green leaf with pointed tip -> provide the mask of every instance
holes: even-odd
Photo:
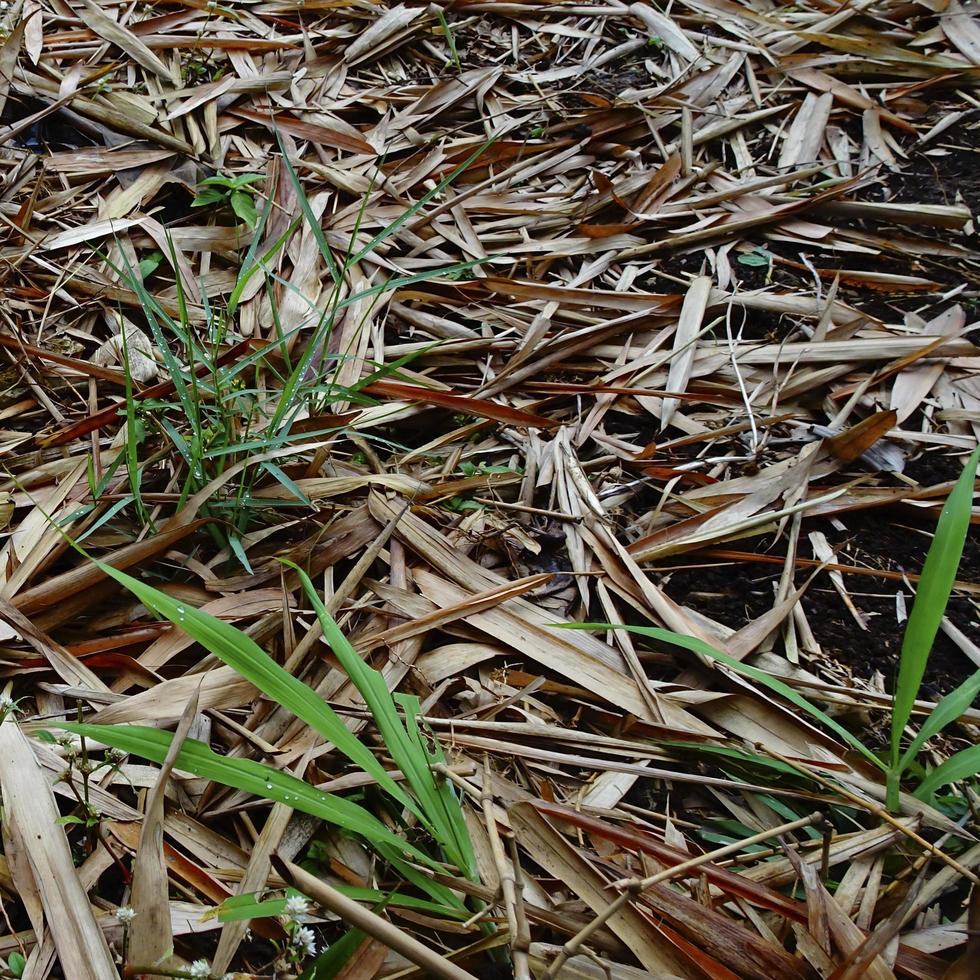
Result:
[[[760,669],[743,663],[727,654],[714,648],[702,640],[658,628],[615,624],[589,623],[561,624],[561,628],[571,628],[600,630],[621,629],[679,646],[725,664],[733,670],[762,684],[803,710],[841,737],[845,742],[881,769],[885,768],[882,762],[853,735],[815,705],[803,697],[782,681]]]
[[[427,894],[439,905],[462,909],[464,904],[452,891],[419,870],[411,861],[442,872],[444,867],[418,848],[397,836],[368,810],[344,798],[325,793],[289,774],[253,760],[226,757],[213,752],[206,744],[187,738],[176,758],[175,767],[206,779],[250,793],[260,798],[276,801],[325,821],[365,840],[405,879]],[[165,759],[173,737],[171,733],[159,729],[125,725],[101,725],[63,722],[53,726],[161,764]]]
[[[931,738],[957,719],[972,706],[980,693],[980,669],[969,678],[939,701],[903,754],[898,767],[903,771],[917,756],[923,745]]]
[[[292,775],[252,760],[221,756],[200,740],[186,739],[174,763],[176,768],[262,798],[276,801],[316,817],[372,842],[430,865],[434,862],[414,846],[396,836],[369,811],[345,798],[323,792]],[[127,725],[105,725],[65,722],[52,726],[161,764],[165,759],[173,737],[172,733],[155,728]]]
[[[229,624],[195,608],[178,602],[167,594],[111,566],[93,559],[103,572],[131,591],[148,609],[167,619],[250,682],[267,696],[285,707],[317,732],[363,770],[376,779],[380,786],[402,805],[421,817],[416,805],[364,744],[360,742],[328,704],[303,682],[289,673],[260,648],[251,637]]]
[[[367,937],[363,931],[355,927],[350,929],[337,941],[333,943],[308,966],[300,976],[300,980],[333,980],[357,953],[362,944]]]
[[[258,215],[253,198],[250,193],[242,191],[234,191],[230,197],[230,203],[233,211],[244,223],[250,227],[254,227],[258,219]]]
[[[191,207],[198,207],[210,205],[218,203],[224,200],[225,196],[223,192],[216,188],[205,188],[195,197],[191,203]]]
[[[330,615],[309,578],[301,568],[287,560],[282,561],[297,573],[318,618],[326,641],[366,703],[385,744],[395,763],[405,775],[422,810],[424,822],[442,846],[448,858],[465,874],[471,876],[476,874],[475,857],[459,802],[449,784],[438,780],[430,767],[438,758],[430,759],[417,724],[418,699],[398,698],[405,710],[405,723],[400,716],[396,703],[382,675],[365,663]]]
[[[904,632],[892,717],[891,738],[891,754],[892,770],[898,770],[901,739],[921,685],[925,670],[955,579],[970,522],[975,476],[980,455],[979,446],[971,455],[943,508],[922,571],[915,601]]]
[[[976,776],[980,771],[980,743],[969,747],[957,753],[929,773],[919,786],[914,795],[921,800],[928,800],[937,790],[950,783]]]

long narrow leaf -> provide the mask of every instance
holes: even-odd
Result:
[[[437,764],[445,764],[446,760],[440,744],[434,737],[427,741],[422,733],[419,721],[421,709],[418,697],[406,695],[394,695],[395,699],[404,711],[406,729],[412,742],[417,746],[425,763],[424,774],[435,805],[439,807],[438,822],[453,839],[453,853],[460,869],[473,880],[479,880],[475,853],[459,800],[449,780],[436,780],[433,775],[433,767]]]
[[[187,738],[178,755],[174,766],[205,779],[287,805],[362,837],[376,845],[386,846],[429,865],[434,864],[424,853],[395,835],[369,811],[346,799],[320,791],[294,776],[253,760],[225,757],[214,752],[204,743]],[[158,763],[163,763],[172,740],[172,734],[159,729],[139,726],[57,722],[53,726]]]
[[[915,601],[904,633],[895,692],[891,731],[891,760],[893,770],[898,768],[901,739],[922,682],[927,662],[950,595],[963,549],[970,519],[975,478],[980,452],[980,446],[971,455],[943,508],[924,565]]]
[[[969,747],[959,752],[931,771],[918,787],[914,795],[921,800],[927,800],[940,788],[950,783],[977,775],[980,771],[980,743]]]
[[[958,718],[973,705],[980,691],[980,669],[974,674],[939,701],[903,754],[898,767],[902,771],[915,759],[925,742],[937,734]]]
[[[285,707],[334,745],[353,762],[369,774],[401,804],[421,817],[414,803],[365,745],[359,741],[330,707],[310,688],[279,665],[248,636],[233,626],[195,608],[181,604],[165,593],[109,565],[96,561],[101,570],[131,591],[151,610],[169,620],[225,663],[231,666],[266,695]]]
[[[319,619],[324,637],[370,710],[387,748],[395,762],[406,776],[424,814],[423,820],[445,849],[449,858],[465,873],[472,874],[475,870],[473,852],[457,801],[448,787],[439,787],[416,727],[414,738],[401,719],[394,699],[381,674],[366,664],[337,625],[320,599],[312,582],[302,569],[291,562],[283,561],[296,571]]]
[[[582,624],[569,624],[563,628],[593,629],[597,630],[620,629],[676,645],[718,661],[735,671],[762,684],[803,710],[841,737],[845,742],[881,769],[885,768],[881,761],[854,736],[824,712],[784,683],[766,672],[741,662],[701,640],[658,628],[617,624],[586,623]]]

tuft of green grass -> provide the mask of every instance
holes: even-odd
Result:
[[[177,314],[166,311],[144,282],[152,269],[142,264],[120,268],[106,254],[96,253],[136,295],[151,336],[175,389],[171,397],[138,402],[129,374],[121,413],[128,432],[123,454],[132,499],[122,507],[133,506],[141,525],[149,520],[142,495],[150,459],[169,459],[179,482],[179,506],[233,466],[243,464],[233,481],[200,509],[202,516],[214,517],[207,531],[250,572],[242,539],[266,510],[312,505],[275,459],[294,445],[343,431],[329,419],[331,405],[358,406],[378,404],[362,390],[374,381],[393,375],[430,347],[377,368],[356,382],[341,384],[340,373],[350,352],[329,353],[332,329],[342,311],[363,302],[365,322],[383,294],[435,278],[457,278],[487,260],[469,260],[400,277],[346,293],[349,269],[378,249],[485,151],[491,140],[480,145],[451,172],[361,246],[356,244],[371,194],[366,192],[342,262],[335,255],[284,150],[284,168],[302,212],[273,243],[262,249],[275,190],[269,188],[261,214],[254,209],[254,185],[263,175],[217,176],[202,182],[196,205],[228,203],[254,230],[236,280],[223,304],[202,291],[202,308],[191,311],[180,275],[176,275]],[[290,292],[297,288],[276,273],[276,259],[305,221],[310,228],[333,282],[323,303],[305,302],[309,312],[287,331],[281,323],[276,287]],[[233,363],[224,362],[228,346],[236,340],[234,329],[239,305],[255,276],[263,277],[276,337]],[[289,492],[290,500],[271,500],[254,496],[257,487],[275,480]],[[300,419],[323,416],[325,424],[315,430],[295,431]],[[168,241],[171,264],[177,269],[176,250]]]
[[[928,661],[951,593],[969,529],[975,478],[980,455],[980,446],[970,456],[943,508],[923,568],[915,600],[904,633],[892,712],[887,802],[889,809],[897,809],[901,776],[927,739],[936,734],[963,711],[956,706],[971,704],[977,693],[976,676],[968,680],[939,703],[905,753],[901,754],[901,741],[919,691]],[[927,787],[939,787],[942,783],[935,784],[935,772],[927,780]]]
[[[425,828],[441,852],[437,859],[393,833],[381,820],[356,803],[315,789],[296,777],[259,762],[220,756],[203,743],[186,740],[178,755],[175,766],[200,776],[311,814],[364,839],[406,879],[427,893],[439,906],[458,911],[464,907],[456,894],[409,865],[408,859],[436,869],[445,860],[475,881],[477,874],[476,861],[459,800],[450,784],[437,778],[431,767],[444,759],[437,743],[423,735],[419,722],[418,699],[392,695],[380,673],[363,662],[318,598],[310,579],[297,569],[322,625],[324,636],[368,707],[393,759],[406,776],[407,788],[396,781],[323,699],[272,659],[247,634],[209,614],[183,604],[163,592],[105,563],[96,562],[104,573],[128,589],[151,611],[166,619],[202,645],[210,653],[233,668],[268,697],[292,712],[373,779],[399,810],[407,810]],[[57,727],[160,763],[165,758],[173,737],[171,733],[138,726],[61,723]]]

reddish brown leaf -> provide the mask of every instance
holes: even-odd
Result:
[[[411,401],[419,401],[456,412],[495,420],[503,423],[525,427],[552,428],[558,423],[544,417],[479,398],[395,382],[377,381],[362,388],[365,393],[379,397]]]
[[[834,456],[845,462],[851,462],[856,459],[895,426],[897,422],[897,413],[893,410],[877,412],[841,433],[826,440],[825,445]]]

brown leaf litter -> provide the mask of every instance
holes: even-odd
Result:
[[[556,629],[576,620],[666,626],[775,674],[879,749],[901,630],[940,506],[980,434],[977,124],[980,35],[975,5],[948,0],[769,3],[762,0],[526,0],[169,2],[141,4],[19,0],[0,9],[0,357],[3,361],[0,613],[3,625],[1,956],[31,978],[183,975],[202,959],[214,976],[291,976],[279,918],[219,919],[215,907],[237,895],[305,892],[317,947],[359,927],[340,977],[961,977],[976,944],[977,784],[960,783],[938,809],[904,795],[901,814],[883,817],[881,774],[779,694],[714,662],[622,632]],[[480,874],[426,870],[472,903],[467,923],[397,902],[353,901],[345,886],[420,897],[419,888],[354,838],[289,806],[195,776],[130,755],[107,767],[96,747],[43,739],[58,720],[168,727],[231,758],[259,760],[368,807],[415,842],[425,835],[382,805],[366,773],[175,627],[161,622],[69,546],[64,530],[96,556],[241,629],[330,703],[391,768],[372,721],[324,639],[287,557],[309,573],[355,648],[394,690],[415,694],[463,804]],[[979,667],[976,539],[969,543],[916,714]],[[974,706],[926,752],[932,764],[977,736]],[[200,202],[209,177],[253,179]]]

